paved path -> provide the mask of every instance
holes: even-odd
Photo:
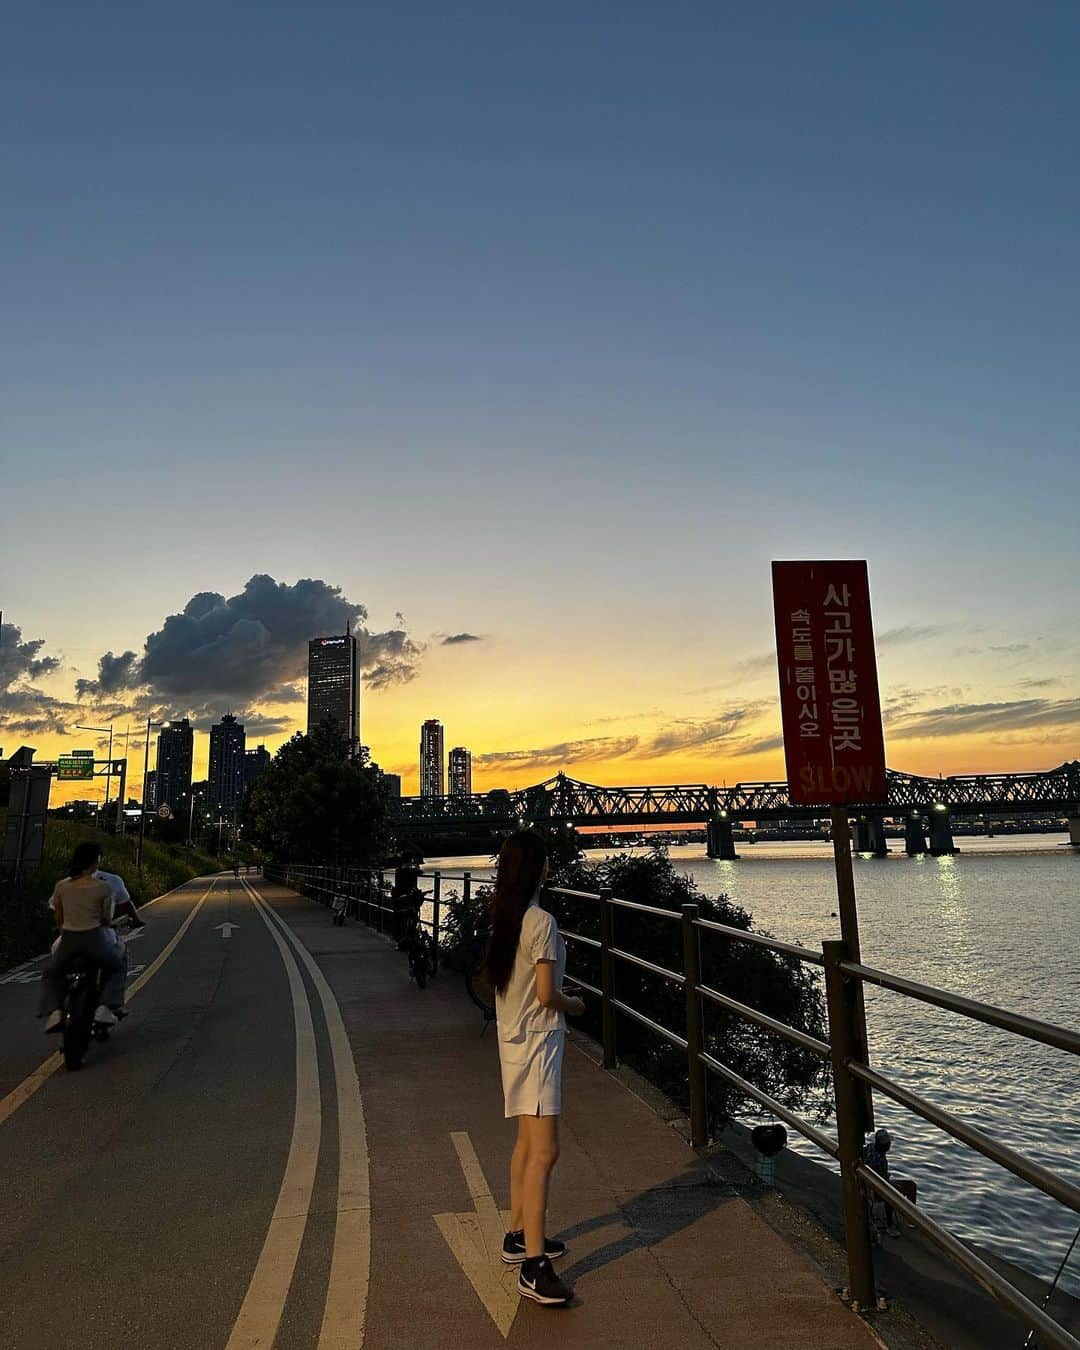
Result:
[[[156,903],[130,957],[142,971],[129,1018],[107,1046],[93,1046],[82,1073],[38,1073],[52,1047],[31,1018],[37,965],[0,981],[0,1345],[21,1350],[77,1345],[88,1350],[276,1347],[280,1350],[424,1350],[510,1346],[623,1347],[867,1350],[880,1343],[741,1199],[708,1181],[679,1135],[574,1047],[567,1054],[562,1156],[553,1186],[553,1227],[572,1244],[565,1271],[578,1288],[579,1305],[558,1313],[521,1305],[499,1259],[513,1126],[503,1120],[496,1051],[455,976],[443,975],[423,993],[410,984],[403,957],[362,926],[332,927],[325,910],[279,887],[229,878],[194,882]]]

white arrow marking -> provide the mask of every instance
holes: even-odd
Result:
[[[511,1216],[497,1208],[468,1133],[456,1132],[451,1134],[475,1212],[463,1214],[441,1214],[434,1217],[448,1245],[504,1339],[508,1337],[521,1301],[517,1289],[518,1268],[505,1265],[501,1260],[502,1240]]]
[[[215,931],[221,931],[223,939],[227,939],[231,938],[233,931],[240,926],[229,921],[217,926]]]

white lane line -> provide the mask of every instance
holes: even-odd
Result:
[[[279,950],[288,978],[293,1009],[296,1050],[296,1090],[292,1138],[278,1197],[261,1253],[227,1345],[227,1350],[269,1350],[277,1334],[307,1222],[320,1146],[322,1122],[317,1050],[310,1003],[298,964],[257,901],[255,906]]]
[[[355,1062],[336,998],[316,961],[280,916],[248,884],[248,889],[261,913],[269,914],[306,968],[319,995],[327,1025],[336,1082],[338,1110],[339,1158],[338,1195],[334,1245],[324,1315],[318,1345],[320,1350],[361,1350],[364,1341],[371,1255],[370,1176],[365,1121]]]
[[[58,1052],[51,1055],[35,1070],[5,1097],[0,1100],[0,1125],[8,1119],[48,1081],[64,1062],[62,1054]],[[206,891],[185,919],[180,928],[153,963],[144,969],[137,967],[144,972],[127,988],[126,998],[129,1002],[153,976],[176,947],[210,896],[215,884],[212,880]]]

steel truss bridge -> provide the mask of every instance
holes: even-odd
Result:
[[[486,794],[402,798],[392,802],[392,816],[398,833],[448,833],[507,829],[521,823],[584,826],[628,826],[706,824],[716,818],[754,822],[812,820],[828,817],[828,808],[791,804],[786,781],[741,783],[729,788],[694,785],[606,787],[581,782],[561,773],[537,785],[515,791],[495,790]],[[944,808],[950,815],[1001,818],[1020,815],[1080,817],[1080,760],[1043,772],[929,778],[889,770],[887,800],[853,805],[852,814],[895,816],[929,813]]]

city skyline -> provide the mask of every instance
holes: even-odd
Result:
[[[208,772],[203,730],[229,710],[273,750],[303,725],[307,641],[354,626],[364,671],[366,739],[376,759],[416,790],[415,729],[434,707],[473,753],[476,787],[524,785],[562,769],[598,783],[782,778],[768,571],[773,558],[868,558],[891,764],[919,773],[1043,768],[1080,755],[1080,644],[1071,581],[1078,560],[1075,352],[1080,346],[1080,290],[1071,258],[1080,196],[1071,131],[1080,119],[1076,12],[1055,6],[980,23],[927,2],[854,16],[846,6],[738,12],[690,3],[661,25],[633,5],[594,25],[541,13],[463,14],[453,62],[441,25],[349,12],[300,33],[274,2],[255,25],[196,1],[167,55],[148,16],[132,13],[116,31],[37,12],[19,26],[34,58],[12,64],[5,87],[23,135],[8,176],[22,226],[0,260],[5,289],[0,446],[21,528],[1,540],[0,746],[37,745],[43,758],[80,744],[78,721],[131,729],[132,785],[142,776],[140,720],[187,716],[200,731],[196,773]],[[218,35],[220,58],[195,36],[204,22]]]

